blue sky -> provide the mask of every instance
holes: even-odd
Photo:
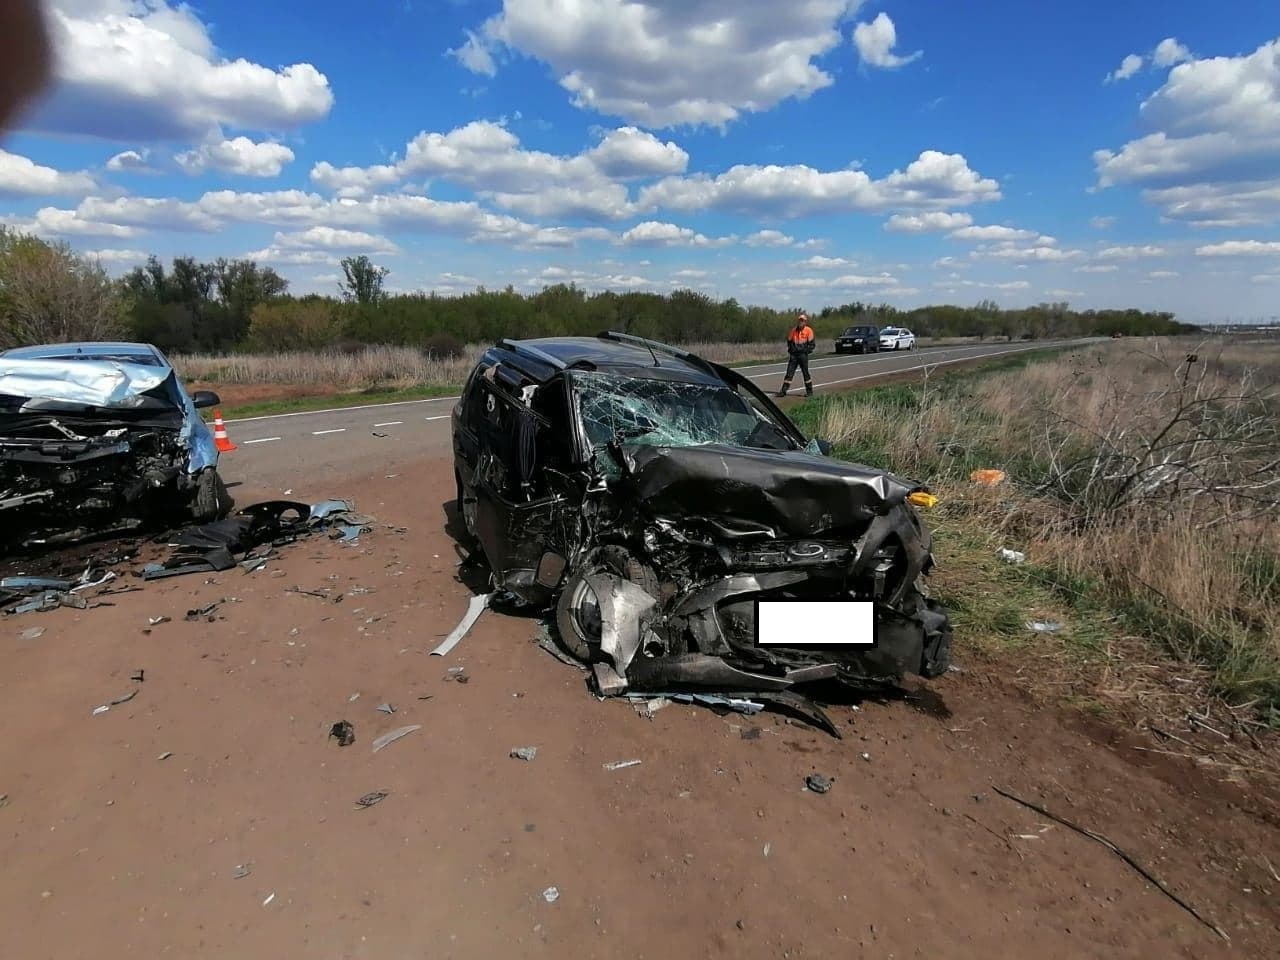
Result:
[[[1170,310],[1193,322],[1280,314],[1280,8],[1273,2],[1078,2],[1073,4],[724,0],[372,0],[364,11],[330,1],[172,5],[160,0],[50,0],[47,6],[59,54],[58,83],[0,145],[0,222],[69,242],[121,273],[145,255],[250,256],[277,267],[298,291],[334,292],[340,257],[364,252],[390,269],[390,288],[461,293],[479,284],[531,290],[568,280],[595,290],[695,288],[744,302],[809,308],[863,299],[902,306],[993,299],[1007,307],[1060,299],[1079,307],[1135,306]]]

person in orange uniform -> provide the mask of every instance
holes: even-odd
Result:
[[[797,318],[795,326],[789,330],[787,337],[787,345],[789,357],[785,376],[777,396],[782,397],[786,395],[797,368],[802,372],[807,396],[813,396],[813,386],[808,365],[809,355],[814,351],[816,344],[815,332],[809,325],[806,313],[801,313]]]

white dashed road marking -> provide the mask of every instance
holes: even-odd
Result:
[[[281,437],[270,437],[266,438],[262,438],[241,441],[244,445],[276,441],[281,440]]]
[[[438,416],[434,416],[423,418],[427,421],[431,421],[445,419],[450,415],[440,415]]]
[[[312,431],[312,435],[316,436],[337,433],[346,431],[346,428],[336,428],[332,429]]]
[[[376,423],[372,426],[377,427],[386,427],[396,425],[401,425],[405,422],[401,421],[391,421],[393,422]]]

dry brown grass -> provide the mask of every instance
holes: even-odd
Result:
[[[363,390],[396,390],[420,387],[448,387],[460,385],[487,345],[468,344],[460,357],[447,358],[409,347],[370,346],[355,350],[306,351],[279,353],[212,355],[201,354],[179,355],[171,358],[184,380],[208,384],[241,385],[303,386],[340,392]],[[736,343],[720,342],[689,344],[686,348],[711,361],[724,364],[784,361],[785,353],[780,340],[776,343]],[[921,345],[943,345],[944,341],[920,340]],[[955,342],[969,342],[969,338],[959,338]]]
[[[924,386],[886,388],[815,404],[815,432],[843,446],[850,457],[930,482],[952,502],[939,521],[966,529],[966,544],[989,555],[1004,545],[1027,551],[1039,583],[1084,617],[1112,616],[1130,632],[1154,641],[1176,660],[1204,665],[1217,691],[1233,703],[1254,706],[1264,720],[1280,724],[1280,348],[1147,341],[1116,344],[1006,370]],[[968,476],[978,466],[1005,469],[1010,480],[992,492],[974,487]],[[1019,626],[1010,610],[982,609],[982,617],[1003,616],[1014,634]],[[1184,360],[1189,349],[1198,357],[1193,365]]]
[[[463,381],[481,352],[478,346],[468,347],[460,358],[437,357],[408,347],[372,346],[355,351],[292,352],[273,354],[183,355],[172,358],[183,380],[214,384],[303,386],[338,392],[369,389],[403,389],[419,386],[456,385]]]

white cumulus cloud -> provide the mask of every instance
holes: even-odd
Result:
[[[1116,246],[1105,248],[1097,253],[1097,258],[1104,260],[1130,260],[1142,258],[1148,258],[1166,256],[1167,249],[1153,245],[1130,245],[1128,246]]]
[[[148,141],[185,138],[197,140],[222,124],[251,129],[286,129],[318,120],[327,115],[334,100],[326,77],[309,62],[274,69],[242,58],[228,59],[217,52],[204,24],[187,4],[170,5],[166,0],[51,0],[49,14],[50,31],[55,45],[58,81],[48,101],[30,117],[37,130],[117,140]]]
[[[1142,68],[1144,64],[1144,57],[1134,54],[1130,54],[1125,56],[1118,68],[1107,76],[1107,80],[1111,81],[1127,79],[1137,74]]]
[[[746,237],[743,242],[749,247],[784,247],[793,245],[795,242],[794,238],[776,230],[770,229],[764,229],[756,232]]]
[[[691,229],[669,223],[654,221],[646,221],[626,231],[618,238],[618,242],[624,246],[681,247],[706,247],[722,245],[729,241],[725,239],[714,240]]]
[[[492,53],[502,47],[546,62],[576,105],[653,129],[688,124],[722,126],[745,112],[763,112],[790,98],[804,98],[834,82],[814,61],[841,44],[840,22],[860,6],[861,0],[696,0],[682,3],[658,0],[503,0],[501,10],[468,36],[456,55],[464,65],[484,75],[497,68]]]
[[[316,226],[305,230],[291,233],[275,233],[275,245],[281,248],[321,249],[364,252],[369,253],[396,253],[399,248],[387,238],[366,232],[334,228],[326,226]]]
[[[146,149],[140,150],[128,150],[115,154],[106,161],[106,169],[111,172],[128,173],[150,173],[155,172],[149,162],[150,151]]]
[[[976,241],[1005,241],[1028,240],[1035,239],[1039,235],[1034,231],[1014,228],[1002,225],[992,225],[963,227],[948,234],[953,239]]]
[[[715,209],[757,216],[801,217],[820,213],[879,212],[894,208],[936,209],[1000,199],[999,183],[972,170],[963,155],[926,151],[906,167],[875,181],[863,170],[820,171],[806,165],[738,165],[715,177],[705,174],[667,178],[641,190],[638,203],[642,209],[667,208],[685,210]]]
[[[227,174],[268,178],[278,176],[286,165],[294,160],[294,152],[285,145],[273,142],[255,142],[243,135],[233,139],[208,142],[190,151],[177,154],[174,159],[187,174],[197,175],[212,170]]]
[[[906,65],[918,59],[923,55],[923,51],[917,51],[905,56],[895,54],[893,50],[897,43],[896,28],[890,17],[882,12],[871,22],[857,24],[853,33],[853,40],[862,62],[875,67],[890,69]]]
[[[895,214],[888,219],[883,226],[886,231],[908,233],[918,233],[939,232],[967,227],[972,223],[971,215],[961,212],[952,213],[936,211],[922,214]]]
[[[1172,68],[1164,85],[1140,105],[1140,121],[1149,132],[1116,150],[1102,149],[1093,153],[1099,188],[1127,185],[1143,188],[1143,197],[1160,209],[1165,218],[1203,226],[1232,226],[1274,223],[1280,219],[1280,39],[1275,39],[1246,55],[1190,60]]]
[[[38,164],[26,157],[0,149],[0,196],[15,196],[28,197],[82,195],[91,192],[97,188],[94,178],[86,172],[65,172]]]
[[[1213,257],[1252,256],[1271,256],[1280,255],[1280,241],[1236,240],[1197,247],[1195,251],[1196,256]]]

